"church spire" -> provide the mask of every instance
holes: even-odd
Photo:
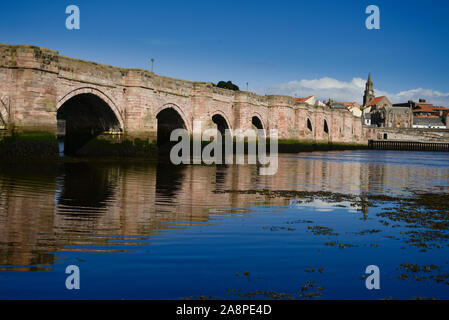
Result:
[[[375,98],[372,80],[371,79],[371,73],[369,73],[368,80],[366,83],[364,95],[363,100],[363,104],[364,106],[368,105],[371,100]]]

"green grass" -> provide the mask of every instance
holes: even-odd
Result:
[[[56,157],[58,154],[57,138],[54,134],[42,132],[28,132],[24,133],[16,133],[9,136],[5,136],[0,142],[0,159],[24,159],[41,158],[45,157],[49,158]]]
[[[78,156],[101,156],[124,157],[154,157],[157,153],[157,149],[156,144],[142,139],[137,138],[135,139],[126,139],[122,141],[118,142],[104,139],[94,139],[90,141],[80,149],[77,153]]]
[[[0,143],[5,143],[17,141],[26,141],[47,142],[53,142],[57,141],[57,139],[56,135],[51,133],[45,132],[27,132],[23,133],[16,133],[9,136],[4,137],[4,138]]]
[[[321,142],[316,143],[308,141],[283,140],[282,140],[280,140],[278,144],[278,153],[293,153],[302,152],[319,151],[342,150],[351,150],[368,149],[368,145],[357,144],[343,143],[319,143]]]

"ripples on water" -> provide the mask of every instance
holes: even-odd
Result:
[[[448,245],[442,242],[441,248],[424,251],[405,245],[400,233],[411,229],[401,224],[386,225],[377,215],[383,206],[362,208],[349,201],[331,202],[318,198],[305,201],[257,194],[226,192],[230,190],[265,190],[327,191],[352,195],[362,198],[367,195],[413,196],[415,192],[449,192],[449,157],[447,153],[360,151],[345,151],[280,155],[278,173],[273,176],[259,176],[257,166],[192,166],[176,167],[161,163],[133,162],[128,163],[94,162],[0,165],[0,298],[18,298],[35,299],[48,298],[177,299],[210,295],[217,298],[275,298],[280,296],[265,294],[270,290],[297,298],[304,298],[298,290],[308,281],[315,281],[316,298],[342,299],[351,298],[375,299],[388,297],[407,298],[418,296],[449,298],[448,284],[433,281],[399,280],[400,264],[439,265],[441,274],[447,271]],[[367,291],[361,278],[368,264],[377,264],[382,270],[382,291]],[[82,289],[76,293],[65,289],[65,266],[76,264],[81,268]],[[332,228],[331,234],[314,233],[316,225]],[[342,249],[328,244],[337,241],[351,245]]]

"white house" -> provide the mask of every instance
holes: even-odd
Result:
[[[325,106],[325,104],[319,100],[316,100],[315,96],[311,95],[313,96],[311,96],[304,98],[294,98],[293,100],[296,102],[302,102],[312,106]]]

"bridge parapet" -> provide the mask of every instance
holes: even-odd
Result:
[[[201,121],[207,127],[211,126],[212,117],[220,115],[230,128],[246,130],[256,124],[263,125],[264,129],[278,129],[280,139],[365,143],[361,127],[361,120],[345,110],[332,110],[325,107],[316,107],[294,102],[292,97],[279,95],[270,95],[262,96],[248,91],[234,91],[218,88],[207,82],[194,82],[157,75],[147,70],[122,68],[60,56],[58,51],[30,46],[12,46],[0,44],[0,92],[11,97],[11,120],[22,130],[43,130],[57,133],[57,113],[62,104],[79,94],[92,94],[104,101],[112,110],[125,133],[141,137],[154,137],[158,129],[158,114],[168,106],[179,114],[186,128],[191,131],[193,127],[193,121]],[[84,101],[97,101],[94,99],[80,99]],[[329,133],[323,133],[327,124]],[[308,129],[308,120],[312,129]]]
[[[10,68],[23,68],[36,69],[49,72],[57,73],[59,68],[59,55],[58,51],[34,46],[23,45],[15,46],[0,44],[0,66]]]

